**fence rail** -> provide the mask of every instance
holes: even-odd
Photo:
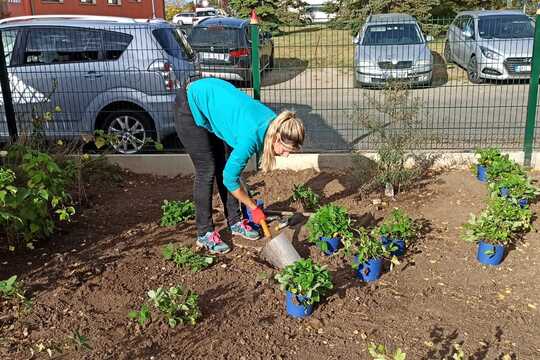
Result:
[[[451,19],[434,20],[421,26],[423,34],[399,19],[394,22],[382,19],[355,39],[351,30],[337,29],[325,24],[280,28],[271,35],[260,31],[261,100],[276,111],[287,109],[295,110],[304,121],[307,129],[306,151],[345,151],[374,149],[380,140],[365,127],[365,117],[388,119],[389,131],[401,131],[392,122],[392,117],[379,108],[385,97],[383,88],[390,77],[410,82],[408,102],[399,103],[403,112],[417,107],[417,131],[426,135],[416,146],[423,149],[469,150],[481,146],[496,146],[506,149],[523,149],[533,42],[531,38],[515,38],[515,32],[526,32],[533,28],[518,19],[513,22],[472,23],[472,36],[464,39],[454,33],[449,50],[447,46]],[[247,92],[253,94],[249,56],[252,35],[233,32],[222,34],[222,29],[214,29],[203,34],[185,26],[176,28],[157,23],[149,24],[95,26],[76,30],[59,25],[51,28],[1,28],[8,76],[19,133],[27,134],[39,128],[50,138],[78,137],[82,133],[92,133],[99,128],[119,135],[125,141],[117,146],[120,152],[131,152],[150,137],[163,141],[167,151],[178,151],[181,147],[175,136],[174,117],[174,98],[179,86],[199,70],[205,75],[226,77]],[[5,113],[0,120],[0,137],[7,141],[8,133]],[[474,57],[478,76],[493,79],[476,79],[469,72]],[[194,67],[192,48],[196,50],[200,68]],[[247,42],[236,44],[237,38],[245,35]],[[189,35],[190,46],[183,35]]]

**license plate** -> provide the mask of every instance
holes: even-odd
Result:
[[[201,52],[200,55],[201,59],[217,60],[221,60],[225,61],[229,60],[229,54],[223,53],[211,53]]]
[[[408,72],[405,70],[391,70],[393,71],[388,71],[385,73],[385,77],[389,79],[395,78],[393,79],[405,78],[408,76]]]
[[[515,67],[515,71],[518,72],[530,72],[531,70],[531,66],[529,65],[519,65]]]

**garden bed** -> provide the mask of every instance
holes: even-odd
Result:
[[[49,358],[45,349],[50,349],[53,357],[71,359],[232,359],[368,359],[367,346],[370,342],[385,344],[389,349],[401,348],[409,359],[444,359],[453,355],[452,344],[461,344],[469,359],[499,359],[508,354],[513,359],[540,359],[540,240],[536,231],[529,232],[499,267],[484,267],[475,261],[475,250],[460,238],[462,224],[485,206],[488,188],[467,171],[456,171],[435,175],[420,187],[399,196],[397,201],[389,201],[374,194],[359,198],[356,180],[348,173],[321,173],[302,171],[250,176],[252,190],[259,191],[270,208],[284,210],[298,208],[291,200],[293,184],[307,183],[320,195],[323,204],[331,202],[344,206],[353,218],[367,224],[378,222],[395,207],[400,207],[423,224],[420,240],[392,271],[386,271],[378,282],[366,284],[355,278],[353,271],[340,254],[328,258],[306,240],[306,229],[297,227],[289,232],[300,255],[329,266],[335,287],[310,318],[299,320],[286,317],[283,295],[273,279],[276,272],[256,256],[256,251],[242,242],[208,269],[195,273],[178,268],[163,259],[162,248],[169,243],[192,245],[196,234],[193,221],[175,228],[159,227],[163,199],[181,200],[190,199],[192,179],[188,178],[171,179],[125,173],[122,185],[96,184],[89,188],[91,204],[78,212],[71,224],[64,226],[50,242],[26,254],[0,253],[0,280],[17,273],[34,301],[30,311],[14,319],[9,315],[14,312],[4,304],[0,306],[0,357],[7,359],[29,359],[33,348],[35,358]],[[129,311],[141,307],[148,290],[182,284],[199,293],[202,317],[198,325],[170,328],[157,318],[142,328],[127,317]],[[89,348],[77,348],[69,338],[76,331],[86,337]],[[224,226],[220,211],[214,213]],[[384,202],[373,206],[375,197]]]

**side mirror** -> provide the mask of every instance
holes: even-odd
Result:
[[[429,35],[426,36],[426,41],[428,42],[432,42],[434,40],[433,36]]]
[[[471,29],[466,29],[463,31],[463,35],[464,35],[466,39],[472,39],[473,37],[473,33]]]

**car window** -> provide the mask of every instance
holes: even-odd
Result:
[[[189,44],[180,33],[170,26],[165,28],[160,28],[153,31],[153,35],[164,50],[170,55],[179,58],[189,59],[193,59],[194,53]]]
[[[189,42],[194,46],[205,46],[228,47],[235,47],[240,45],[239,37],[240,31],[235,28],[231,28],[220,26],[211,26],[207,27],[194,27],[188,38]]]
[[[454,22],[454,27],[455,25],[458,29],[463,30],[464,18],[465,17],[461,16],[457,18],[456,19]]]
[[[463,18],[463,29],[464,33],[466,31],[472,33],[474,39],[474,20],[472,17],[468,16]]]
[[[195,14],[199,17],[208,16],[216,16],[216,12],[212,11],[199,11]]]
[[[131,35],[122,33],[107,31],[102,32],[103,42],[103,46],[104,54],[103,56],[105,60],[117,60],[127,48],[131,42],[133,38]]]
[[[500,39],[523,38],[532,38],[534,35],[534,27],[531,19],[524,15],[505,15],[503,16],[483,16],[479,18],[478,27],[480,37],[484,39],[492,39],[496,38]]]
[[[421,44],[423,41],[418,28],[416,24],[410,23],[404,24],[393,24],[371,25],[367,27],[362,44],[367,46],[374,45],[398,45]]]
[[[75,62],[94,61],[98,60],[101,47],[101,35],[99,31],[84,29],[50,28],[32,28],[29,33],[23,59],[23,63],[28,64],[46,64]]]
[[[1,32],[4,49],[5,59],[6,65],[10,65],[17,37],[17,36],[19,32],[18,30],[5,30]]]

